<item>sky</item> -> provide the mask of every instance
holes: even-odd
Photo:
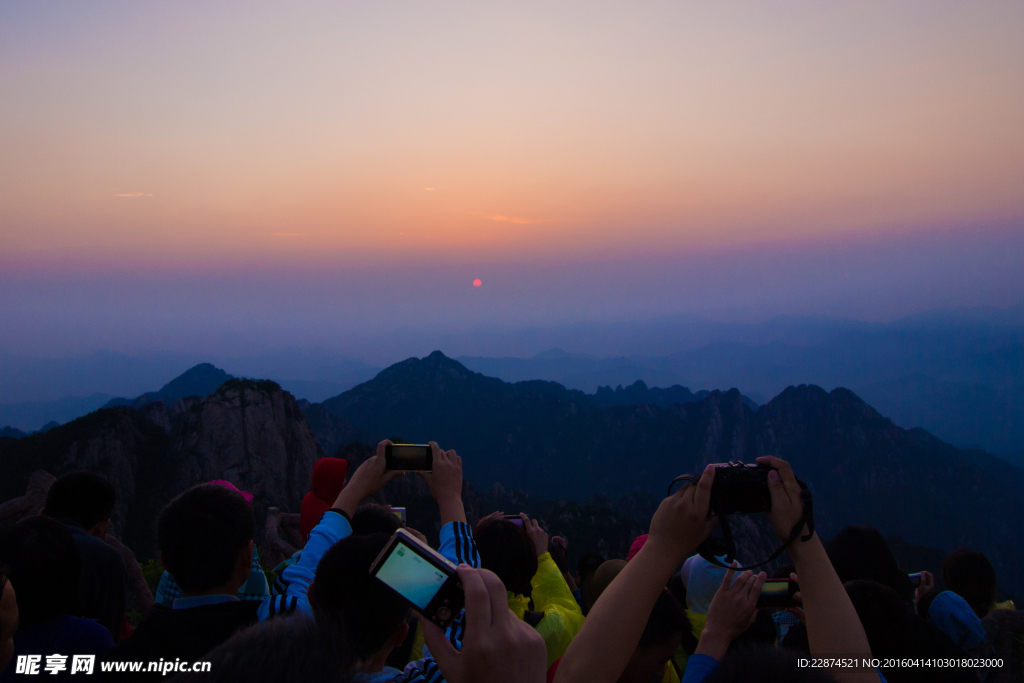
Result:
[[[694,313],[714,318],[755,321],[779,314],[838,315],[878,321],[941,307],[1010,306],[1024,297],[1024,6],[1019,2],[588,2],[14,2],[0,3],[0,314],[0,353],[58,355],[93,351],[198,351],[308,343],[346,349],[346,338],[403,335],[444,326],[461,330]],[[351,352],[380,364],[366,343]]]

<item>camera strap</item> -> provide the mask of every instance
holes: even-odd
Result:
[[[742,571],[758,568],[775,560],[798,538],[803,542],[810,540],[814,533],[813,500],[808,486],[798,479],[801,490],[800,494],[803,505],[803,516],[793,527],[788,540],[779,547],[766,559],[758,563],[734,568],[729,566],[736,556],[736,547],[727,515],[721,510],[717,500],[713,498],[711,502],[712,511],[719,519],[719,524],[722,530],[722,537],[709,536],[697,549],[700,556],[709,562],[720,567]],[[685,481],[697,484],[698,480],[688,474],[675,478],[669,488],[670,493],[676,482]],[[799,534],[806,524],[809,533],[803,536]],[[725,556],[725,563],[717,558]]]

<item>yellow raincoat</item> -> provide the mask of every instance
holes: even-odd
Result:
[[[538,569],[531,581],[534,611],[543,612],[544,616],[535,627],[544,639],[547,649],[547,666],[550,667],[554,661],[562,657],[571,641],[579,631],[584,619],[581,609],[571,592],[562,574],[548,552],[538,557]],[[508,592],[508,606],[517,618],[522,619],[529,606],[529,597]]]

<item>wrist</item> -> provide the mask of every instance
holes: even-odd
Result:
[[[360,503],[364,497],[361,493],[351,486],[346,486],[339,494],[333,507],[343,511],[351,518],[354,514]]]
[[[660,562],[671,566],[673,571],[677,567],[688,557],[691,551],[678,542],[674,542],[667,538],[649,536],[639,552],[647,551],[651,556]]]
[[[731,638],[714,630],[705,629],[700,636],[697,648],[696,647],[695,654],[701,654],[709,656],[719,661],[721,661],[725,655],[732,640]]]
[[[809,540],[805,542],[798,537],[794,542],[789,545],[787,549],[799,574],[799,564],[807,558],[808,553],[812,553],[818,550],[824,550],[816,531]]]
[[[451,522],[467,522],[461,497],[442,497],[437,500],[441,517],[442,525]]]

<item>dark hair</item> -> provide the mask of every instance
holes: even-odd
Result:
[[[194,593],[206,591],[224,584],[230,579],[240,553],[254,537],[254,519],[252,509],[239,492],[218,484],[207,483],[195,486],[180,494],[163,508],[157,520],[157,538],[163,563],[184,591]]]
[[[677,572],[671,576],[667,584],[666,588],[681,605],[686,605],[686,587],[682,580],[681,572]]]
[[[587,552],[582,555],[577,562],[577,572],[582,582],[595,572],[599,566],[604,563],[605,559],[600,553],[594,552]]]
[[[801,668],[797,662],[801,655],[795,651],[762,644],[753,644],[731,650],[725,655],[717,667],[706,679],[706,683],[776,683],[783,680],[789,683],[835,683],[835,679],[821,669]]]
[[[906,626],[910,613],[905,603],[895,591],[890,587],[874,581],[858,580],[845,583],[847,592],[861,622],[869,642],[872,654],[876,657],[898,656],[905,655]]]
[[[280,681],[307,681],[311,683],[349,683],[357,679],[350,650],[343,639],[326,637],[313,620],[302,616],[270,620],[239,632],[202,658],[210,663],[210,671],[205,673],[185,673],[173,679],[187,683],[195,682],[232,683],[239,681],[250,683],[276,683]]]
[[[685,609],[671,594],[667,589],[662,589],[652,610],[638,644],[638,649],[647,650],[666,643],[677,633],[692,633],[692,626],[687,616]]]
[[[391,536],[402,526],[400,519],[390,510],[379,504],[369,503],[359,507],[353,515],[351,521],[352,535],[365,535],[381,533]]]
[[[827,553],[838,576],[842,582],[858,580],[874,581],[890,587],[907,605],[912,604],[914,589],[907,574],[901,570],[886,540],[878,530],[866,525],[850,525],[841,530],[828,544]]]
[[[495,573],[503,582],[507,590],[519,595],[528,595],[532,593],[531,580],[537,571],[538,565],[536,550],[529,536],[523,528],[507,520],[492,520],[479,525],[474,533],[474,537],[481,560],[482,567]]]
[[[752,643],[756,643],[775,644],[777,637],[777,630],[771,612],[766,609],[757,609],[754,620],[747,629],[733,640],[730,647],[738,647]]]
[[[21,626],[28,626],[62,614],[76,614],[78,610],[80,559],[78,550],[70,531],[60,522],[45,516],[32,516],[0,532],[0,563],[6,567],[6,574],[15,591]]]
[[[980,619],[986,616],[995,598],[997,579],[993,566],[983,553],[967,548],[961,548],[950,554],[943,563],[942,576],[947,589],[961,596],[972,608]]]
[[[365,660],[379,651],[391,635],[409,616],[410,610],[404,599],[378,579],[369,574],[369,568],[390,539],[385,533],[361,536],[349,536],[336,543],[321,557],[309,595],[309,600],[318,624],[327,632],[346,634],[353,648],[355,656]]]
[[[84,471],[76,471],[64,475],[54,481],[47,494],[44,508],[47,516],[55,518],[65,518],[73,520],[84,529],[88,530],[98,523],[110,518],[117,496],[114,486],[105,478],[92,472]]]

